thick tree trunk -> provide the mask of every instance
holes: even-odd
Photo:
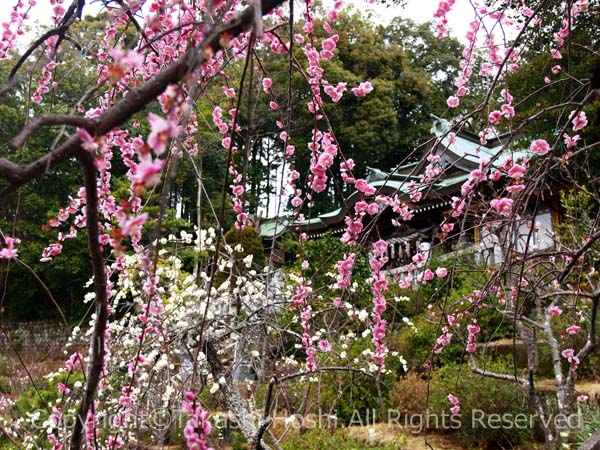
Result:
[[[214,380],[217,381],[223,378],[227,381],[224,383],[219,383],[220,389],[228,409],[234,417],[236,421],[240,431],[252,448],[270,450],[270,448],[263,443],[257,442],[258,430],[256,424],[259,418],[249,410],[247,402],[242,396],[237,388],[236,384],[232,382],[231,376],[226,370],[213,342],[206,340],[205,345],[207,360],[210,367]]]

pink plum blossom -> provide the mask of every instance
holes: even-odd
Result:
[[[372,84],[368,81],[359,84],[359,86],[351,89],[352,92],[355,96],[360,97],[365,96],[373,90],[373,88]]]
[[[223,91],[225,95],[229,98],[235,98],[236,93],[234,88],[223,86]]]
[[[494,110],[488,115],[488,119],[489,123],[494,124],[498,123],[501,119],[502,117],[502,113],[499,111],[498,110]]]
[[[534,153],[539,155],[543,155],[547,154],[550,149],[550,147],[547,141],[543,139],[537,139],[532,142],[530,146],[530,150]]]
[[[572,137],[566,134],[564,134],[564,140],[565,146],[569,149],[575,147],[580,139],[579,135],[572,136]]]
[[[268,93],[272,85],[272,80],[269,78],[263,78],[262,82],[263,88],[263,90],[266,92],[264,93]]]
[[[503,104],[501,107],[502,115],[509,119],[513,117],[514,117],[515,113],[514,107],[508,104]]]
[[[447,105],[451,108],[455,108],[459,106],[460,101],[458,97],[456,96],[449,96],[447,100]]]
[[[332,348],[330,344],[327,340],[320,340],[318,344],[319,348],[322,352],[331,352]]]
[[[376,190],[376,189],[368,184],[366,180],[362,179],[358,179],[355,181],[355,185],[356,189],[366,194],[367,195],[371,195],[375,194]]]
[[[448,272],[448,270],[447,269],[443,267],[440,267],[436,269],[435,273],[439,278],[443,278],[447,276]]]
[[[230,187],[233,194],[233,195],[238,196],[239,196],[243,195],[244,191],[244,187],[240,185],[231,185]]]
[[[380,240],[372,244],[375,256],[380,257],[384,256],[386,253],[388,246],[387,242],[383,240]]]
[[[10,236],[5,234],[3,237],[3,245],[0,240],[0,259],[10,259],[18,257],[18,249],[15,247],[21,242],[19,238],[14,238]]]
[[[448,397],[448,400],[451,404],[456,405],[459,403],[459,399],[455,396],[452,394],[448,394],[447,399]]]
[[[550,51],[551,54],[554,59],[562,59],[562,56],[559,50],[554,48],[553,47]]]
[[[555,305],[548,307],[547,312],[551,315],[556,316],[560,316],[562,313],[563,311],[557,306]]]
[[[519,179],[523,177],[525,170],[526,172],[526,167],[523,166],[518,164],[513,164],[513,165],[509,171],[508,174],[509,177]]]
[[[93,151],[99,148],[98,144],[96,142],[92,136],[84,129],[77,127],[76,131],[83,143],[82,146],[83,149],[89,151]]]
[[[503,198],[498,199],[494,199],[489,203],[495,209],[496,209],[499,214],[506,217],[510,216],[512,209],[513,203],[513,199]]]
[[[507,192],[511,193],[518,192],[523,192],[521,191],[525,190],[525,185],[521,184],[517,184],[515,185],[511,185],[506,187]]]
[[[577,131],[585,127],[588,123],[586,115],[586,113],[582,111],[578,112],[573,118],[574,113],[571,113],[573,129],[573,131]]]
[[[134,175],[132,177],[132,186],[137,195],[141,195],[149,188],[153,187],[159,183],[164,162],[158,158],[153,160],[150,154],[146,153],[140,157],[140,163],[136,166]]]
[[[435,276],[434,271],[433,273],[430,269],[426,269],[422,274],[422,282],[426,282],[432,280]]]
[[[148,139],[148,145],[159,155],[163,153],[170,138],[176,138],[179,132],[178,127],[168,120],[153,113],[149,113],[148,118],[152,129]]]

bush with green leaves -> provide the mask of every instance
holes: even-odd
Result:
[[[340,370],[325,371],[308,376],[292,379],[278,385],[275,391],[273,409],[288,414],[333,414],[341,424],[349,425],[354,415],[359,413],[364,417],[365,412],[389,407],[390,390],[398,377],[405,373],[406,361],[396,350],[397,334],[388,335],[391,353],[386,362],[386,372],[379,374],[371,364],[370,341],[370,334],[363,336],[350,332],[340,340],[341,344],[334,344],[332,350],[323,361],[323,366],[340,368]],[[255,396],[257,406],[263,407],[267,389],[267,385],[260,385]],[[302,363],[294,358],[289,358],[287,372],[292,373],[303,370]],[[371,367],[373,371],[346,370],[352,367],[366,367]]]
[[[587,404],[578,404],[578,414],[585,418],[580,425],[582,425],[581,429],[577,431],[576,436],[580,442],[584,442],[593,434],[600,431],[600,407],[598,402]]]
[[[479,448],[508,448],[532,438],[535,431],[535,425],[530,419],[533,412],[530,407],[527,392],[520,386],[513,382],[486,377],[473,373],[467,365],[449,364],[436,371],[431,379],[429,410],[434,413],[446,412],[450,415],[450,409],[453,405],[448,398],[448,394],[458,397],[460,408],[460,424],[459,433],[469,438]],[[487,371],[502,373],[511,373],[516,372],[510,359],[499,359],[480,366]],[[499,427],[493,421],[497,417],[501,417],[503,421]],[[519,421],[520,426],[513,426],[517,417],[526,419]]]

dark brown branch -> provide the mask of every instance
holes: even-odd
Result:
[[[54,47],[52,58],[53,60],[55,58],[56,54],[70,27],[76,18],[81,18],[82,12],[85,5],[85,0],[73,0],[72,4],[69,7],[65,13],[59,27],[61,29],[58,34],[58,38]]]
[[[578,352],[577,356],[579,359],[581,361],[591,353],[597,346],[597,341],[596,330],[600,297],[600,295],[596,294],[592,301],[591,315],[590,320],[590,327],[586,343],[582,349]]]
[[[256,446],[255,445],[256,450],[263,450],[264,448],[261,442],[262,442],[262,438],[264,434],[268,429],[272,421],[269,417],[267,419],[260,421],[259,426],[255,440]]]
[[[91,261],[94,280],[95,302],[95,312],[96,316],[90,349],[90,362],[88,370],[85,392],[81,402],[71,438],[70,450],[79,450],[81,446],[84,426],[89,409],[93,402],[101,376],[102,369],[104,365],[105,343],[105,334],[108,316],[107,282],[102,248],[99,242],[99,220],[96,170],[92,154],[88,152],[81,152],[79,157],[84,176],[84,184],[86,191],[86,224]]]
[[[94,126],[94,121],[86,117],[63,114],[54,114],[50,115],[44,115],[35,117],[32,121],[26,124],[15,138],[10,143],[16,148],[22,147],[30,135],[36,130],[44,126],[55,125],[70,125],[86,129],[87,130],[93,130]]]

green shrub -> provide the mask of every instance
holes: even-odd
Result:
[[[417,331],[411,328],[404,327],[401,331],[395,348],[390,345],[390,349],[393,349],[406,356],[408,360],[409,369],[422,370],[424,363],[432,358],[432,351],[437,338],[441,333],[441,328],[437,322],[432,322],[428,314],[424,314],[413,319]],[[463,345],[459,344],[456,339],[452,339],[451,343],[443,348],[442,352],[438,354],[434,354],[432,359],[434,367],[439,367],[447,364],[461,362],[465,361],[465,353]]]
[[[590,404],[578,405],[578,413],[582,415],[585,419],[582,422],[583,426],[576,434],[578,439],[581,443],[585,442],[589,437],[600,429],[600,408],[597,403],[592,403]]]
[[[12,390],[11,386],[10,385],[6,379],[4,377],[0,376],[0,394],[10,394]]]
[[[448,413],[452,405],[448,399],[448,394],[453,394],[459,399],[460,411],[460,424],[459,433],[469,438],[480,448],[509,448],[526,440],[533,436],[535,424],[531,424],[530,419],[532,412],[529,407],[527,394],[523,388],[512,382],[486,377],[473,373],[467,365],[446,365],[435,373],[431,382],[430,411],[437,413],[444,411]],[[487,371],[508,374],[513,373],[512,363],[508,360],[498,360],[481,366]],[[504,414],[507,420],[498,425],[488,420],[494,417],[502,417]],[[521,415],[519,421],[522,426],[510,426],[509,424],[517,415]]]
[[[60,395],[57,389],[58,383],[64,383],[70,386],[77,381],[83,381],[83,376],[80,374],[72,374],[69,376],[66,374],[59,374],[45,384],[45,386],[38,386],[38,389],[31,388],[22,393],[16,401],[16,405],[19,415],[24,416],[29,413],[39,410],[44,410],[49,411],[48,404],[54,404],[56,400]],[[44,415],[43,419],[47,418]]]

